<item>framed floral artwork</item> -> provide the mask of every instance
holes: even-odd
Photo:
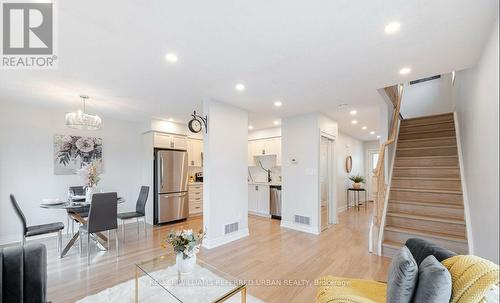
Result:
[[[75,174],[81,168],[83,164],[90,163],[96,160],[102,161],[102,139],[100,138],[65,135],[54,135],[54,173],[57,175],[68,175]]]

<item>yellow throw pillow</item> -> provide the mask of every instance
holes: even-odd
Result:
[[[470,255],[458,255],[442,261],[442,263],[450,272],[452,279],[452,292],[451,303],[470,303],[481,302],[485,296],[486,292],[494,285],[499,284],[499,267],[494,263],[476,256]]]

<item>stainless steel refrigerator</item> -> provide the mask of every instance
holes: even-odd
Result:
[[[155,184],[154,215],[154,223],[159,224],[184,219],[188,217],[189,211],[187,186],[188,180],[188,159],[186,151],[172,150],[155,150],[154,164],[155,168],[155,175],[154,179]]]

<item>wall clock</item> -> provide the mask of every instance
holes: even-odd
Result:
[[[206,133],[208,132],[207,125],[207,120],[208,120],[207,116],[203,117],[196,114],[196,111],[194,111],[192,115],[192,119],[188,122],[188,127],[191,132],[195,133],[199,133],[203,128],[203,126],[205,127],[205,131]]]

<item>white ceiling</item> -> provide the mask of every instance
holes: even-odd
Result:
[[[383,102],[376,89],[395,83],[465,68],[475,65],[498,11],[498,0],[405,0],[265,1],[176,1],[164,0],[64,1],[58,0],[59,66],[58,70],[0,70],[0,100],[36,103],[73,109],[79,106],[78,95],[85,92],[95,101],[88,106],[89,111],[103,116],[131,120],[143,120],[153,117],[166,118],[173,117],[178,121],[186,121],[194,108],[200,110],[203,98],[212,98],[242,107],[250,112],[250,123],[256,128],[270,127],[274,119],[306,112],[320,111],[339,121],[341,130],[363,140],[374,139],[360,128],[363,124],[376,131],[378,124],[378,108]],[[353,126],[349,114],[336,108],[342,102],[357,110],[359,125]],[[392,36],[384,35],[384,25],[395,20],[401,23],[401,31]],[[166,52],[175,52],[180,60],[174,64],[167,63],[164,58]],[[397,73],[404,66],[412,67],[411,74],[403,77]],[[234,84],[243,82],[247,89],[243,92],[235,92]],[[272,104],[277,99],[283,100],[283,107],[277,110]]]

